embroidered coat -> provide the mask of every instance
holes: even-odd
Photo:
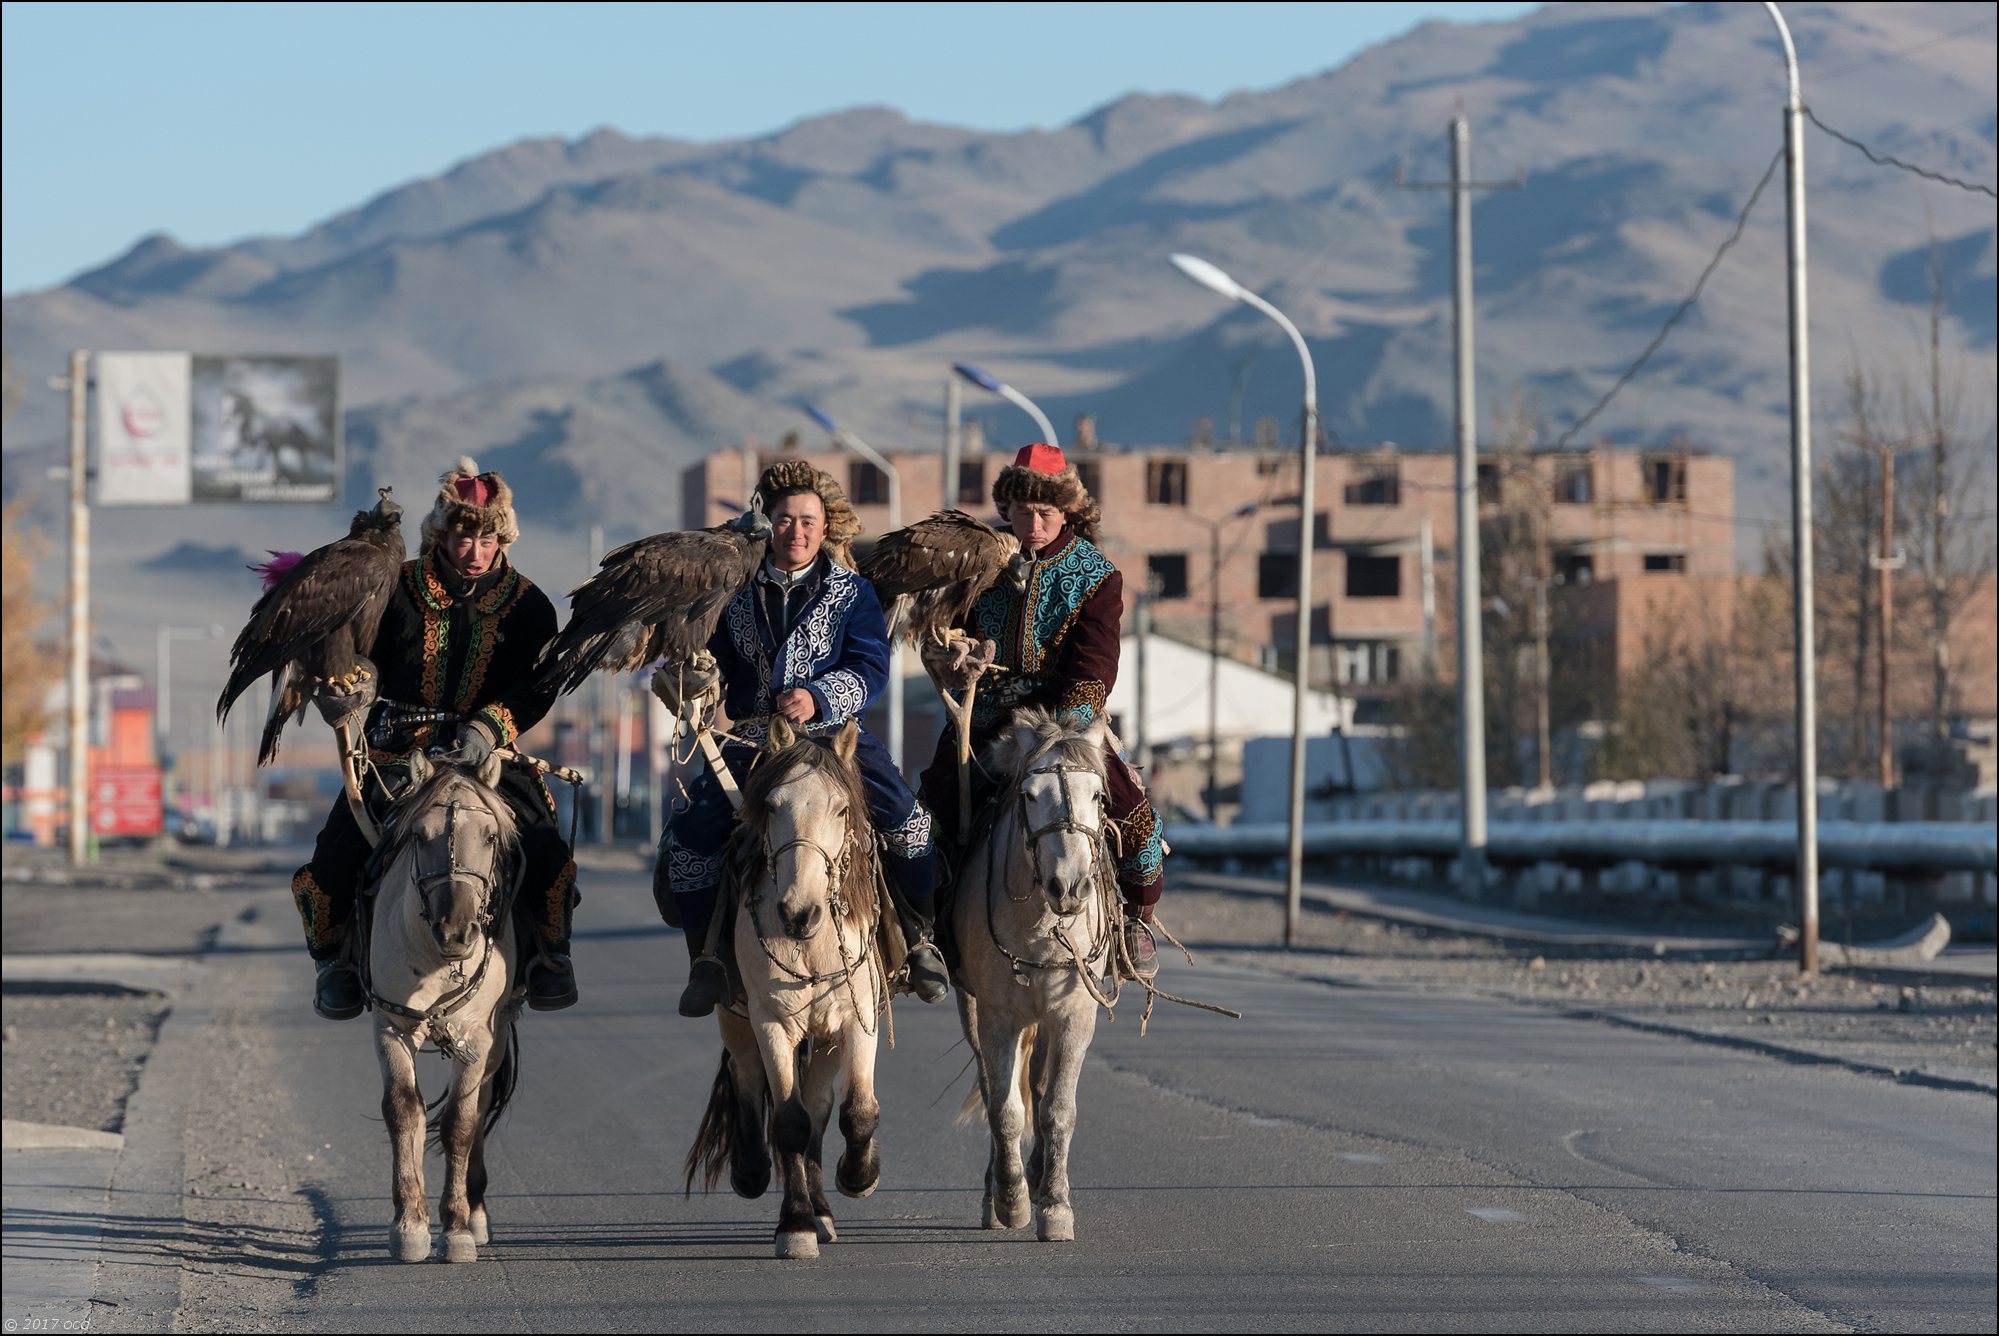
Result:
[[[755,720],[776,712],[776,696],[794,688],[804,688],[814,697],[818,715],[803,729],[812,734],[828,733],[863,715],[869,703],[886,689],[891,654],[884,616],[874,589],[864,578],[822,555],[813,578],[816,587],[793,617],[790,631],[771,627],[760,573],[732,598],[709,645],[722,677],[724,705],[732,721]],[[761,726],[753,725],[744,733],[753,740],[761,736]]]
[[[555,690],[536,687],[534,665],[542,649],[557,633],[557,617],[549,598],[508,561],[469,584],[454,576],[435,553],[405,563],[384,616],[375,647],[381,699],[450,711],[488,726],[499,745],[507,745],[546,716],[555,698]],[[452,726],[424,725],[395,749],[402,753],[415,746],[448,745],[456,732]]]
[[[1017,590],[1003,581],[986,592],[974,606],[966,628],[975,638],[994,640],[998,663],[1009,672],[987,679],[974,701],[974,735],[983,735],[1025,704],[1052,708],[1072,721],[1088,722],[1103,713],[1116,679],[1121,640],[1122,576],[1095,545],[1066,529],[1031,567],[1025,588]]]

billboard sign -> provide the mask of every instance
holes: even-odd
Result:
[[[119,767],[93,766],[88,782],[92,791],[91,824],[94,833],[101,838],[158,836],[163,831],[162,780],[160,767],[148,765]]]
[[[340,499],[342,467],[337,358],[326,356],[143,354],[115,353],[99,355],[99,504],[276,503],[329,504]]]
[[[186,504],[190,499],[190,357],[177,353],[119,353],[100,356],[96,373],[100,435],[98,504]]]

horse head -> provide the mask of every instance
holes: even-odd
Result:
[[[1062,918],[1078,914],[1088,906],[1102,872],[1099,861],[1105,831],[1108,788],[1103,757],[1109,727],[1101,716],[1082,728],[1066,725],[1048,710],[1026,709],[998,739],[991,761],[997,772],[1010,777],[1029,863],[1053,911]]]
[[[496,789],[501,762],[493,756],[476,768],[434,762],[420,751],[410,756],[410,785],[384,837],[411,860],[409,877],[417,892],[417,910],[439,954],[447,962],[469,959],[495,927],[511,886],[517,835],[514,818]]]
[[[760,936],[808,941],[836,914],[856,908],[848,885],[865,836],[857,828],[864,802],[854,758],[858,744],[858,726],[850,720],[829,743],[798,735],[782,717],[773,717],[761,756],[745,789],[746,835],[755,839],[762,866],[750,900]]]

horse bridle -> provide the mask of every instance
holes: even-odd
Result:
[[[456,816],[460,810],[475,811],[498,819],[498,814],[482,805],[460,803],[454,800],[445,805],[446,823],[444,837],[447,854],[447,867],[442,871],[426,873],[423,866],[423,845],[419,842],[412,850],[420,908],[419,915],[434,934],[438,926],[432,915],[431,893],[438,882],[449,883],[462,878],[479,881],[482,886],[478,923],[483,934],[489,933],[497,917],[497,908],[494,902],[495,881],[487,874],[459,866],[456,858],[455,835]]]
[[[1105,818],[1106,794],[1100,793],[1096,799],[1100,820],[1094,825],[1086,824],[1077,817],[1077,804],[1072,794],[1067,776],[1078,773],[1099,776],[1099,771],[1085,765],[1059,763],[1035,767],[1031,763],[1047,753],[1045,749],[1030,759],[1030,767],[1022,772],[1015,796],[1022,815],[1023,843],[1037,885],[1046,885],[1039,853],[1040,841],[1049,834],[1059,832],[1083,835],[1089,844],[1093,872],[1096,871],[1108,822]],[[1054,774],[1061,799],[1061,814],[1039,828],[1028,827],[1024,785],[1031,777]],[[1015,903],[1025,903],[1022,897]],[[1015,899],[1009,890],[1009,899]]]
[[[851,867],[855,839],[849,822],[837,858],[818,842],[804,837],[795,838],[775,848],[770,845],[767,833],[763,842],[764,869],[767,876],[757,878],[756,888],[748,901],[753,917],[763,898],[763,886],[766,880],[775,885],[777,861],[782,855],[796,848],[807,849],[818,855],[826,865],[829,878],[829,916],[838,916],[846,910],[842,890]]]

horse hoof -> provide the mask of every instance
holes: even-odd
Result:
[[[775,1240],[775,1256],[780,1260],[801,1259],[813,1259],[819,1257],[819,1238],[817,1233],[777,1233]]]
[[[484,1247],[490,1243],[490,1230],[489,1217],[485,1208],[481,1206],[474,1209],[471,1222],[471,1234],[474,1244]]]
[[[445,1233],[445,1260],[449,1263],[464,1263],[477,1261],[477,1244],[473,1233],[461,1231]]]
[[[1075,1232],[1073,1210],[1065,1208],[1051,1208],[1041,1213],[1037,1228],[1038,1240],[1045,1242],[1074,1242]]]
[[[878,1187],[881,1175],[879,1157],[871,1152],[858,1172],[850,1170],[848,1157],[842,1155],[836,1174],[836,1184],[842,1195],[856,1200],[870,1196]]]
[[[820,1243],[828,1243],[837,1241],[838,1237],[834,1219],[830,1214],[822,1214],[815,1217],[815,1225]]]
[[[428,1226],[401,1227],[392,1227],[390,1243],[391,1254],[400,1262],[410,1263],[427,1261],[433,1246]]]

